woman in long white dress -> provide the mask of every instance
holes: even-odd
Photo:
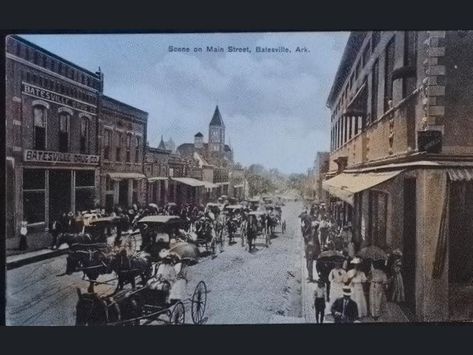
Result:
[[[366,317],[368,314],[367,303],[366,298],[364,293],[363,284],[368,281],[366,276],[364,272],[360,268],[361,260],[358,258],[354,258],[351,263],[355,265],[354,269],[348,271],[347,275],[350,287],[352,288],[352,294],[351,298],[355,301],[358,307],[358,314],[359,318]]]
[[[329,303],[326,309],[329,313],[332,305],[336,299],[343,297],[343,288],[347,280],[347,275],[346,271],[342,267],[342,262],[337,262],[334,268],[330,272],[328,278],[330,285]]]
[[[369,302],[370,314],[376,321],[380,316],[386,303],[386,299],[385,290],[389,281],[385,272],[378,268],[373,268],[371,271],[369,279],[370,279]]]

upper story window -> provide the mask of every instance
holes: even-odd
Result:
[[[108,129],[105,129],[104,132],[104,159],[108,160],[110,159],[110,155],[112,138],[112,131]]]
[[[62,152],[67,152],[69,149],[69,138],[70,118],[70,114],[66,112],[61,112],[59,115],[59,151]]]
[[[131,151],[130,153],[131,147],[131,140],[132,136],[131,134],[127,134],[126,141],[126,162],[130,162],[131,160]]]
[[[116,155],[116,161],[120,161],[121,159],[121,145],[123,144],[122,139],[122,134],[121,132],[117,132],[117,138]]]
[[[86,116],[81,118],[80,133],[80,152],[83,154],[88,154],[89,152],[89,120]]]
[[[393,95],[393,86],[392,73],[394,69],[394,37],[388,44],[386,48],[385,57],[385,73],[384,104],[384,112],[388,111],[392,105]]]
[[[371,111],[370,120],[374,122],[377,118],[378,114],[378,96],[379,74],[379,62],[377,59],[373,65],[372,72],[372,77],[371,98]]]
[[[403,78],[402,97],[404,98],[410,94],[416,89],[417,79],[416,71],[417,63],[417,31],[406,31],[404,34],[404,66],[408,71],[407,75]]]
[[[33,107],[34,134],[34,149],[39,150],[46,150],[46,107],[40,106],[38,105]]]
[[[138,163],[139,163],[140,157],[140,137],[138,136],[136,136],[135,154],[135,162]]]

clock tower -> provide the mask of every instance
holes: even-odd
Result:
[[[212,157],[219,157],[217,158],[223,157],[224,150],[225,144],[225,126],[220,113],[218,106],[217,105],[215,111],[209,125],[209,133],[208,148],[209,152]]]

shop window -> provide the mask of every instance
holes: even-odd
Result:
[[[79,170],[77,171],[76,172],[76,184],[75,182],[76,187],[95,187],[95,175],[94,171],[83,171]]]
[[[386,48],[385,63],[385,70],[384,75],[385,73],[384,82],[385,85],[384,90],[384,112],[388,111],[392,107],[393,93],[393,86],[392,73],[394,69],[394,48],[395,50],[394,41],[394,37],[388,44]]]
[[[86,116],[81,118],[80,137],[80,152],[83,154],[88,154],[89,152],[89,120]]]
[[[109,191],[113,191],[114,187],[113,181],[107,174],[106,179],[106,190]]]
[[[75,206],[77,211],[84,211],[93,209],[95,204],[95,189],[93,188],[76,188],[75,196],[76,196]]]
[[[34,131],[34,149],[39,150],[46,150],[46,108],[42,106],[34,106],[33,109]]]
[[[32,223],[45,222],[45,170],[28,169],[24,169],[23,174],[23,219],[27,221],[30,225]]]
[[[134,180],[133,181],[133,185],[132,202],[133,204],[137,204],[138,202],[138,181]]]
[[[137,136],[136,138],[135,153],[135,162],[138,163],[139,163],[140,159],[140,137]]]
[[[69,149],[69,134],[70,116],[69,114],[65,112],[61,112],[59,116],[59,151],[62,152],[67,152]]]

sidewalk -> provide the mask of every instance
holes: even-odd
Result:
[[[301,237],[301,246],[302,254],[301,252],[302,284],[302,311],[307,323],[316,323],[315,316],[315,310],[313,307],[314,302],[313,295],[316,285],[316,283],[309,283],[307,280],[308,274],[305,262],[305,256],[303,250],[303,242]],[[397,303],[388,302],[381,317],[376,321],[370,316],[362,319],[360,323],[400,323],[409,322],[408,318]],[[324,323],[335,323],[329,309],[326,308]],[[313,276],[317,280],[318,276],[315,270],[315,262]]]
[[[6,269],[9,270],[20,267],[24,265],[56,257],[68,252],[68,247],[65,243],[58,249],[53,250],[49,248],[52,241],[52,235],[48,237],[38,238],[35,240],[32,238],[28,239],[29,247],[27,251],[21,251],[17,249],[8,248],[8,244],[7,242],[6,259]],[[107,238],[108,243],[112,245],[116,234],[113,234]],[[122,233],[122,238],[127,236],[127,233]],[[133,235],[139,234],[139,232],[134,232]],[[20,238],[10,238],[13,239],[18,239],[18,243]]]

